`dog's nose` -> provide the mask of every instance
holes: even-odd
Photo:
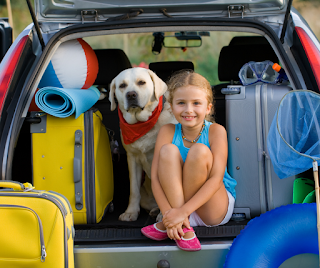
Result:
[[[129,91],[128,93],[127,91],[126,98],[129,100],[136,100],[137,96],[137,93],[134,91]]]

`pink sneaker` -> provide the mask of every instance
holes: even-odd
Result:
[[[155,224],[144,227],[141,230],[142,234],[151,239],[159,241],[163,240],[168,238],[166,230],[160,230],[160,229],[156,227],[156,222]]]
[[[181,240],[175,240],[176,243],[179,248],[185,251],[197,251],[201,250],[201,246],[200,242],[194,233],[194,236],[188,239],[183,239],[185,238],[181,237]],[[184,233],[190,232],[194,232],[194,231],[192,227],[190,229],[186,228],[183,229]]]

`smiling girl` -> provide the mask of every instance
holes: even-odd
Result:
[[[231,219],[235,200],[235,189],[236,181],[230,177],[226,170],[228,152],[227,135],[223,126],[210,122],[213,112],[213,94],[209,82],[202,76],[191,71],[184,71],[172,76],[168,83],[169,99],[173,114],[179,123],[177,125],[169,124],[162,127],[159,132],[156,143],[152,165],[151,177],[153,194],[163,215],[162,222],[142,228],[142,233],[149,238],[156,240],[162,240],[168,238],[175,240],[179,248],[189,251],[196,251],[201,249],[200,243],[196,236],[192,227],[197,226],[205,226],[210,227],[225,224]]]

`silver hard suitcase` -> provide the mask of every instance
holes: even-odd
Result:
[[[247,218],[257,216],[276,207],[292,203],[292,192],[294,177],[281,180],[275,173],[270,159],[268,155],[267,144],[267,138],[269,129],[281,99],[292,88],[282,85],[260,84],[245,86],[229,86],[224,90],[226,102],[226,125],[228,136],[229,155],[228,156],[228,170],[230,174],[238,183],[236,188],[237,196],[235,207],[235,213],[245,214]]]

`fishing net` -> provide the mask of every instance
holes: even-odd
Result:
[[[307,90],[295,90],[288,93],[284,96],[279,105],[278,110],[274,118],[268,134],[268,151],[276,174],[282,179],[301,173],[313,167],[313,162],[317,161],[319,166],[320,160],[320,128],[319,124],[320,120],[320,95],[314,92]]]

